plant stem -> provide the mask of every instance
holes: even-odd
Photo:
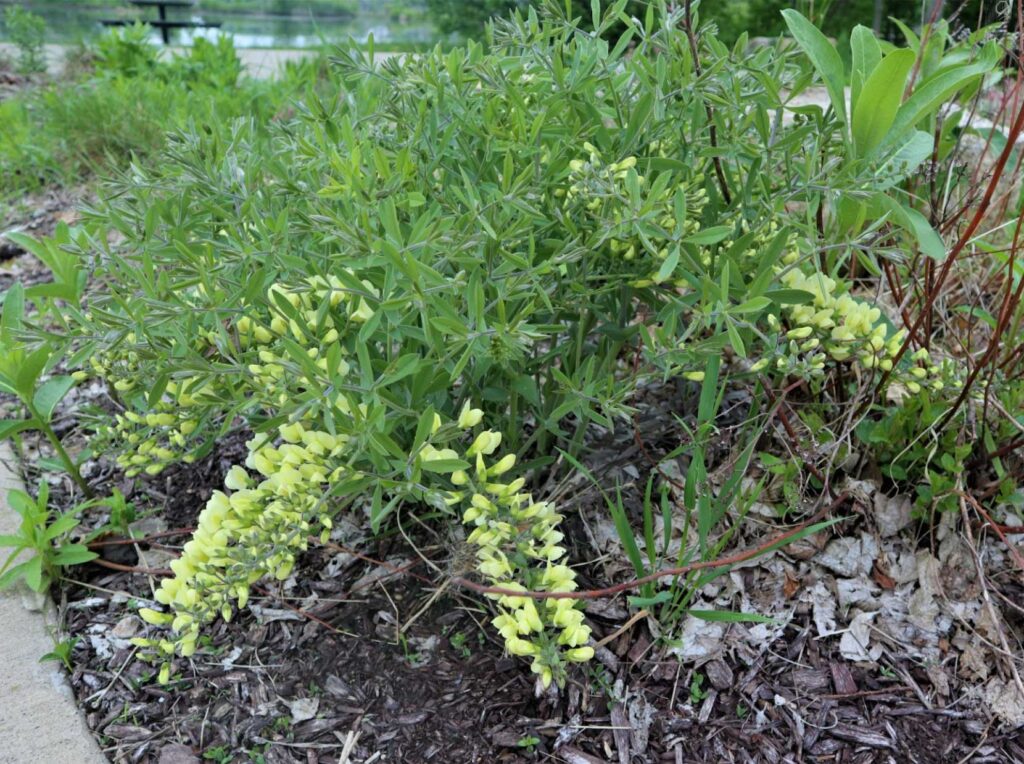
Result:
[[[36,420],[39,429],[55,449],[65,468],[76,484],[87,498],[94,498],[94,494],[91,488],[81,475],[78,467],[67,452],[61,441],[48,422],[44,421],[32,403],[26,402],[27,408],[31,417]]]

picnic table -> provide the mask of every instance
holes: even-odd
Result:
[[[217,28],[221,27],[221,22],[211,22],[183,21],[167,20],[167,8],[186,8],[195,6],[195,0],[129,0],[130,4],[139,7],[157,7],[159,18],[154,20],[144,19],[145,23],[160,30],[164,45],[170,44],[170,30],[175,29],[200,28]],[[133,24],[137,20],[115,19],[113,20],[102,20],[101,23],[106,26],[124,26]]]

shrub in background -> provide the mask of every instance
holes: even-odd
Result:
[[[45,20],[16,4],[6,7],[4,14],[4,23],[9,37],[18,49],[17,70],[23,74],[31,74],[45,72],[47,67],[44,47],[45,29]]]

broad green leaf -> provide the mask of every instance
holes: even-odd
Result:
[[[680,248],[677,246],[673,248],[662,262],[656,275],[654,281],[657,283],[662,283],[674,273],[680,257]]]
[[[845,126],[848,122],[845,95],[845,76],[842,60],[837,50],[821,31],[796,10],[790,8],[782,11],[784,19],[794,39],[808,57],[823,80],[838,118]]]
[[[956,92],[970,83],[976,78],[982,76],[993,69],[993,65],[987,61],[953,67],[938,73],[917,87],[909,98],[900,107],[885,138],[876,151],[878,153],[896,146],[906,133],[911,130],[923,119],[930,116]]]
[[[876,189],[883,190],[893,186],[910,176],[920,165],[931,157],[934,147],[934,139],[932,134],[919,130],[915,130],[901,142],[901,147],[879,167],[879,180]]]
[[[878,193],[871,197],[875,213],[884,214],[889,214],[893,223],[901,227],[915,238],[921,251],[933,259],[940,261],[944,260],[946,255],[945,246],[941,238],[928,221],[920,212],[901,203],[883,193]]]
[[[866,27],[858,24],[852,31],[850,41],[852,62],[851,73],[851,104],[855,107],[858,102],[861,89],[864,83],[881,60],[881,50],[879,44],[872,31]]]
[[[73,512],[69,512],[62,515],[47,527],[44,538],[49,541],[54,539],[75,528],[80,522]]]
[[[49,423],[51,419],[53,412],[57,405],[74,385],[74,380],[69,376],[58,376],[48,380],[39,387],[33,398],[33,405],[44,422]]]
[[[902,32],[910,49],[916,53],[919,49],[920,41],[917,35],[902,21],[890,15],[889,20],[893,22]]]
[[[42,561],[42,557],[36,556],[26,562],[23,573],[26,584],[34,591],[39,592],[43,590]]]
[[[671,591],[667,590],[663,590],[650,597],[634,596],[628,597],[628,602],[632,608],[645,608],[653,605],[662,604],[671,600],[673,595]]]
[[[37,380],[50,358],[50,348],[43,346],[25,356],[14,377],[14,381],[17,392],[24,402],[33,400]]]
[[[915,59],[913,52],[903,49],[890,52],[875,68],[865,82],[853,109],[852,132],[856,154],[864,157],[880,144],[893,123],[900,105],[907,77]]]
[[[5,571],[0,577],[0,590],[7,588],[19,578],[24,575],[29,566],[31,560],[19,564]],[[11,563],[9,559],[7,564]],[[5,568],[0,568],[1,571]]]

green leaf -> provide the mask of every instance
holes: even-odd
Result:
[[[880,153],[899,144],[900,139],[923,119],[933,114],[952,95],[978,77],[992,70],[993,64],[985,61],[952,67],[939,72],[917,87],[909,98],[898,110],[891,126],[884,140],[875,152]]]
[[[688,610],[687,613],[701,620],[712,622],[721,622],[738,623],[742,622],[765,623],[773,623],[777,620],[757,613],[742,613],[731,611],[699,610]]]
[[[901,203],[884,193],[877,193],[871,198],[876,210],[889,214],[893,223],[901,227],[913,236],[922,252],[934,260],[941,261],[945,259],[946,253],[945,246],[940,236],[920,212]]]
[[[774,302],[780,305],[793,305],[810,304],[816,298],[813,294],[804,290],[783,288],[783,289],[770,290],[764,294]]]
[[[72,511],[62,515],[47,527],[44,537],[45,540],[50,541],[60,536],[74,528],[79,524],[79,520]]]
[[[628,602],[632,608],[645,608],[655,605],[662,604],[671,600],[673,595],[671,591],[667,590],[663,590],[650,597],[634,596],[628,597]]]
[[[37,423],[35,419],[18,419],[16,420],[4,420],[0,421],[0,441],[8,438],[22,431],[36,427]]]
[[[881,60],[881,47],[870,28],[857,24],[852,31],[850,40],[852,64],[851,71],[851,104],[855,107],[858,102],[861,89],[864,83]]]
[[[914,53],[905,49],[890,52],[875,68],[866,81],[853,108],[852,131],[855,149],[858,155],[864,156],[870,153],[880,144],[893,123],[901,103],[907,77],[915,59]]]
[[[662,262],[656,275],[654,281],[657,283],[662,283],[673,274],[679,261],[680,255],[680,248],[675,245]]]
[[[53,560],[57,565],[66,566],[82,564],[98,557],[96,553],[90,550],[85,546],[81,544],[73,544],[60,547]]]
[[[770,305],[772,301],[769,297],[763,296],[758,296],[730,308],[728,312],[734,314],[742,314],[759,312]]]
[[[25,356],[20,366],[15,373],[14,381],[17,393],[22,400],[27,402],[33,400],[35,389],[35,384],[50,358],[50,349],[44,345]]]
[[[75,384],[73,378],[69,376],[58,376],[48,380],[39,387],[33,398],[33,405],[44,422],[48,424],[57,405]]]
[[[684,238],[683,241],[687,243],[700,244],[713,244],[721,241],[728,237],[733,231],[732,226],[716,226],[703,229]]]
[[[784,9],[782,14],[792,36],[808,57],[823,80],[838,118],[844,125],[848,123],[844,88],[845,80],[843,62],[836,49],[820,30],[795,9]]]
[[[458,459],[438,459],[434,460],[422,460],[421,465],[422,469],[429,472],[442,473],[450,473],[459,470],[466,470],[471,466],[468,462]]]
[[[10,346],[16,343],[12,333],[20,328],[24,310],[24,288],[20,282],[15,282],[7,291],[5,296],[2,314],[0,314],[0,342]]]
[[[44,590],[42,570],[42,557],[36,556],[25,563],[23,574],[26,583],[33,591],[40,592]]]
[[[638,577],[645,575],[646,569],[632,529],[622,504],[621,491],[617,490],[617,501],[613,501],[606,496],[606,501],[609,508],[618,537]]]
[[[0,590],[6,589],[16,580],[24,575],[32,560],[19,564],[7,570],[0,577]],[[10,560],[7,561],[9,565]]]

